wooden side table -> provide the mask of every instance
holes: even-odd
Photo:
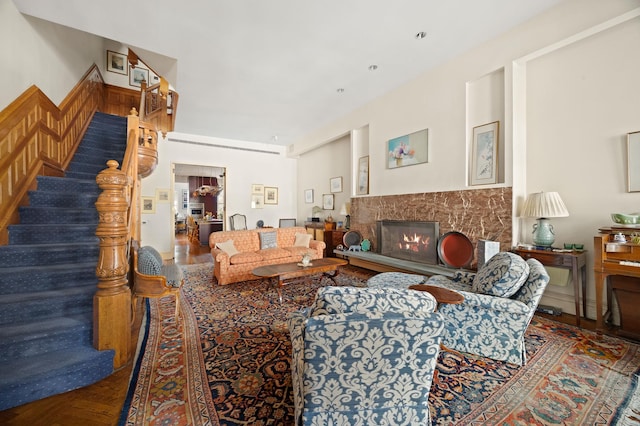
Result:
[[[324,230],[324,239],[326,246],[326,250],[325,257],[336,257],[334,251],[338,245],[343,243],[343,237],[347,229],[338,228],[340,229],[328,230]]]
[[[556,252],[549,250],[529,250],[518,248],[511,250],[525,259],[533,258],[539,261],[543,266],[551,266],[572,270],[572,279],[574,291],[574,295],[576,315],[576,326],[580,326],[581,313],[580,308],[580,286],[582,289],[582,314],[586,315],[586,255],[585,251],[560,252]]]

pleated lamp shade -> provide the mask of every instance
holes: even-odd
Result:
[[[565,205],[560,196],[557,192],[540,192],[529,194],[526,200],[521,215],[523,217],[548,218],[555,217],[566,217],[570,215]]]

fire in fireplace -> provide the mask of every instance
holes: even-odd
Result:
[[[379,254],[395,258],[431,264],[438,264],[437,245],[439,234],[439,222],[411,221],[386,220],[377,221],[377,234],[378,238],[377,251]]]

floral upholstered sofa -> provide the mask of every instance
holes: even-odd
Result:
[[[220,285],[259,278],[252,274],[252,270],[260,266],[285,263],[300,262],[304,254],[309,254],[312,259],[322,258],[325,245],[323,241],[313,240],[303,227],[292,227],[288,228],[265,228],[250,230],[224,231],[210,233],[209,244],[214,262],[214,275]]]

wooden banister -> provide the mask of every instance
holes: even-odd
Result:
[[[80,141],[95,112],[100,109],[103,99],[103,79],[95,63],[58,107],[36,86],[32,86],[0,113],[0,245],[7,244],[8,240],[7,226],[19,222],[18,208],[28,203],[27,194],[29,190],[35,189],[37,175],[61,176],[71,160]]]

